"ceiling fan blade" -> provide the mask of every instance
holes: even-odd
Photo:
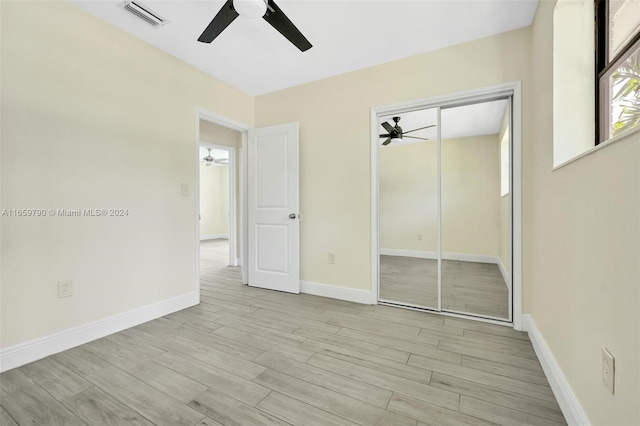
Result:
[[[386,138],[392,136],[389,134],[380,134],[379,137],[382,138]]]
[[[233,0],[228,0],[212,20],[197,40],[204,43],[210,43],[230,24],[239,16],[233,7]]]
[[[262,18],[267,22],[302,52],[309,50],[313,47],[309,41],[289,19],[273,0],[269,0],[267,7],[267,13]]]
[[[405,135],[403,133],[403,137],[417,139],[425,140],[429,140],[431,139],[425,138]]]
[[[429,128],[434,127],[435,127],[435,125],[432,125],[428,126],[411,130],[409,131],[404,131],[403,134],[411,133],[412,132]]]
[[[263,17],[263,19],[279,32],[300,50],[303,52],[311,48],[311,44],[292,22],[288,18],[280,8],[275,4],[273,0],[268,0],[267,12]]]
[[[389,145],[387,144],[391,143],[391,139],[392,141],[391,137],[387,138],[382,144],[384,146]]]
[[[388,122],[384,122],[380,124],[389,134],[393,134],[397,132],[395,128],[390,124]]]

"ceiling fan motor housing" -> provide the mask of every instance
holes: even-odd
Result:
[[[227,0],[197,40],[203,43],[210,43],[240,15],[247,18],[253,19],[262,18],[287,39],[303,52],[311,48],[311,44],[285,14],[276,4],[273,0]]]
[[[233,0],[233,7],[240,16],[251,19],[257,19],[262,17],[266,14],[267,10],[267,2],[264,0]]]
[[[395,126],[394,126],[396,133],[392,135],[391,136],[392,139],[402,139],[403,131],[399,124],[401,117],[397,116],[392,118],[395,123]]]

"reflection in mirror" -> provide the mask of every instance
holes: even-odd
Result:
[[[395,117],[381,117],[379,155],[379,251],[380,255],[379,300],[405,305],[438,309],[438,260],[439,240],[437,128],[437,108],[406,113]]]
[[[441,176],[442,265],[441,269],[442,297],[442,310],[503,319],[509,319],[511,250],[510,155],[510,122],[509,99],[493,101],[442,109]]]

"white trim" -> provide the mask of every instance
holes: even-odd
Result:
[[[162,301],[78,326],[8,347],[0,350],[0,373],[63,351],[92,341],[158,318],[195,305],[199,304],[199,295],[193,292],[170,299]]]
[[[483,263],[498,264],[500,260],[498,256],[492,256],[471,254],[457,253],[441,252],[441,259],[446,260],[455,260],[459,261]],[[403,257],[411,257],[429,259],[438,259],[438,252],[420,251],[410,250],[390,249],[380,248],[380,255],[396,256]]]
[[[197,107],[196,110],[196,115],[197,119],[202,119],[209,122],[220,125],[227,128],[240,132],[245,132],[252,127],[246,124],[226,117],[220,114]]]
[[[556,399],[568,424],[571,425],[590,425],[589,419],[556,360],[552,352],[541,333],[537,327],[533,318],[530,314],[522,314],[522,323],[524,330],[528,332],[531,341],[536,354],[539,360]]]
[[[442,310],[442,262],[443,258],[442,227],[442,138],[441,126],[442,122],[441,107],[437,105],[436,110],[437,114],[436,129],[437,134],[436,137],[437,151],[436,155],[437,163],[437,199],[438,235],[437,271],[437,309],[440,313]]]
[[[370,290],[353,289],[351,288],[305,281],[300,281],[300,292],[324,297],[347,301],[364,304],[371,304],[372,299]]]
[[[379,204],[379,153],[378,146],[379,142],[378,121],[378,112],[375,108],[371,108],[370,113],[370,134],[371,138],[370,157],[371,161],[370,176],[370,197],[371,201],[370,214],[370,242],[371,240],[370,253],[371,301],[373,305],[377,304],[380,298],[379,289],[380,289],[379,282],[380,275],[379,270]]]
[[[487,87],[448,94],[388,105],[372,107],[370,111],[371,163],[370,174],[370,194],[371,204],[370,208],[371,256],[371,290],[372,304],[376,304],[379,296],[379,216],[378,147],[379,143],[378,120],[378,115],[400,114],[421,109],[436,107],[449,107],[475,101],[482,101],[492,97],[507,96],[512,96],[512,186],[512,236],[512,267],[513,275],[511,292],[513,301],[512,308],[513,314],[510,318],[516,330],[522,330],[522,174],[522,93],[520,80]]]
[[[438,311],[434,309],[418,305],[408,304],[406,302],[402,302],[390,300],[380,300],[377,304],[394,307],[399,307],[406,309],[422,312],[432,313],[440,315],[464,319],[469,319],[471,318],[477,321],[492,324],[504,326],[511,328],[513,328],[513,324],[505,319],[494,317],[490,317],[470,316],[469,314],[452,312],[453,311]]]
[[[509,96],[521,84],[520,80],[506,83],[475,89],[441,95],[388,105],[372,107],[376,115],[383,115],[400,114],[417,110],[438,107],[450,107],[467,104],[478,101],[485,101],[489,98],[494,97]],[[377,123],[375,127],[376,131],[375,145],[377,148],[379,141]]]
[[[506,285],[508,289],[511,289],[511,280],[509,274],[500,257],[498,256],[492,256],[469,254],[443,252],[441,259],[446,260],[453,260],[469,262],[484,263],[496,264],[500,271]],[[380,255],[404,257],[408,257],[438,260],[438,252],[420,251],[411,250],[391,249],[382,248],[378,250]]]
[[[248,285],[248,262],[243,260],[248,259],[248,213],[247,209],[248,201],[248,157],[247,152],[248,136],[248,132],[242,132],[242,144],[239,150],[240,163],[240,208],[241,224],[239,232],[240,242],[240,259],[238,263],[241,267],[241,276],[242,284]]]
[[[509,274],[507,270],[500,257],[495,257],[497,258],[497,262],[496,262],[499,268],[505,283],[508,289],[511,290],[511,279]]]
[[[409,250],[395,249],[379,248],[379,254],[381,255],[403,257],[408,257],[428,259],[438,259],[438,252],[423,251]]]
[[[512,249],[511,276],[512,280],[510,289],[512,297],[509,300],[509,304],[513,303],[508,313],[514,312],[511,318],[515,330],[522,330],[522,326],[521,322],[522,318],[522,97],[521,82],[510,83],[513,89],[512,104],[512,125],[511,129],[512,135],[512,166],[511,170],[512,188],[512,215],[511,213]]]
[[[229,235],[231,234],[206,234],[204,235],[200,235],[200,241],[206,240],[219,239],[229,239]],[[231,265],[234,266],[236,265]]]

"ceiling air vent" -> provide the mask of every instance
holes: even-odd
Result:
[[[165,24],[167,20],[163,18],[155,12],[138,2],[134,1],[125,1],[119,5],[125,10],[131,13],[137,17],[143,20],[149,24],[155,27],[159,27]]]

